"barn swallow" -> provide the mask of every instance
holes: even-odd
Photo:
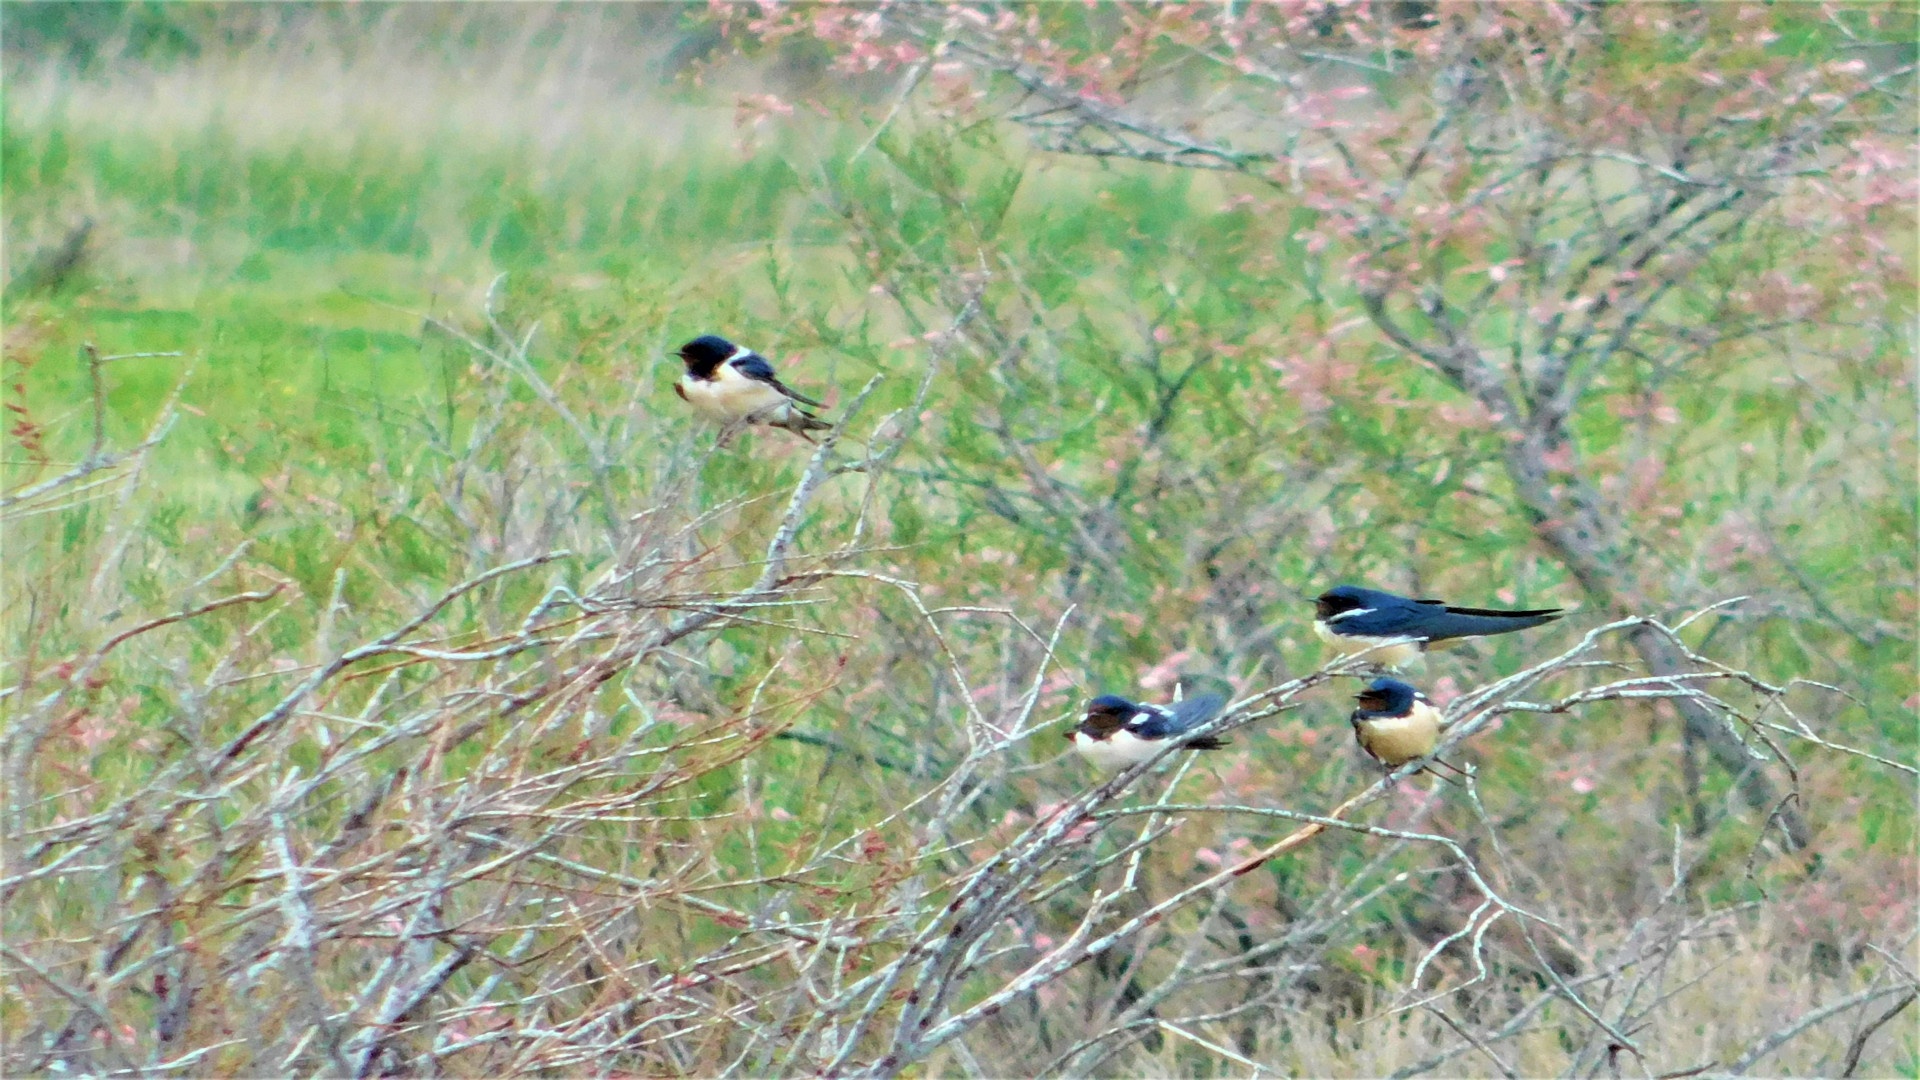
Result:
[[[1409,684],[1383,676],[1375,680],[1356,697],[1358,706],[1350,717],[1360,747],[1389,771],[1432,753],[1444,723],[1443,715],[1425,695]]]
[[[1444,640],[1500,634],[1540,625],[1561,616],[1561,609],[1507,611],[1447,606],[1442,600],[1415,600],[1376,590],[1342,584],[1316,597],[1315,633],[1324,640],[1350,653],[1371,649],[1366,658],[1389,668],[1407,663]]]
[[[716,335],[703,335],[683,345],[677,354],[684,360],[685,372],[675,385],[675,392],[701,415],[729,426],[752,423],[781,427],[813,442],[806,432],[830,429],[832,425],[819,419],[802,406],[825,408],[822,404],[783,384],[765,357]]]
[[[1170,741],[1188,749],[1216,749],[1226,745],[1225,740],[1209,735],[1183,740],[1181,736],[1213,718],[1225,703],[1220,695],[1207,694],[1179,702],[1167,707],[1133,702],[1119,696],[1107,695],[1095,698],[1089,704],[1086,717],[1072,730],[1065,733],[1080,754],[1104,770],[1119,771],[1153,756]]]

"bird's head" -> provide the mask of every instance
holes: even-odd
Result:
[[[683,359],[687,370],[696,376],[707,377],[713,370],[733,356],[739,350],[735,344],[717,335],[703,335],[688,342],[679,349],[676,355]]]
[[[1343,585],[1328,590],[1313,600],[1316,606],[1316,618],[1325,621],[1343,613],[1368,606],[1367,591],[1355,586]]]
[[[1140,709],[1135,703],[1115,695],[1102,695],[1089,702],[1085,718],[1075,730],[1102,739],[1123,727]],[[1071,738],[1074,732],[1070,731],[1067,736]]]
[[[1355,697],[1361,711],[1392,716],[1404,716],[1411,712],[1413,704],[1421,695],[1413,686],[1395,679],[1384,677],[1375,680]]]

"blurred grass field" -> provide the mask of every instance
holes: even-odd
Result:
[[[960,360],[935,383],[915,444],[882,487],[869,569],[918,581],[941,604],[1009,609],[1044,633],[1072,610],[1042,709],[1065,716],[1091,692],[1165,693],[1168,670],[1216,687],[1257,688],[1317,664],[1302,592],[1407,566],[1437,594],[1484,603],[1549,604],[1577,595],[1504,505],[1492,473],[1450,464],[1484,455],[1432,375],[1407,368],[1328,317],[1337,283],[1295,237],[1305,211],[1253,201],[1214,178],[1046,159],[999,131],[971,128],[956,142],[905,117],[883,134],[828,110],[754,121],[755,94],[821,85],[804,54],[782,66],[684,58],[703,31],[675,11],[450,7],[292,18],[250,11],[224,47],[207,12],[177,16],[198,53],[169,54],[164,14],[144,52],[118,22],[90,54],[8,50],[0,167],[9,282],[89,220],[87,257],[57,281],[10,288],[5,305],[10,492],[80,461],[92,436],[84,342],[108,354],[180,352],[113,363],[106,374],[109,443],[135,445],[176,389],[183,413],[131,483],[91,487],[7,520],[4,568],[8,685],[197,595],[211,572],[237,587],[289,584],[276,612],[226,613],[124,656],[47,752],[63,778],[35,785],[46,821],[109,806],[165,759],[170,739],[222,739],[338,646],[386,634],[447,586],[502,562],[565,546],[570,558],[449,610],[445,641],[488,641],[555,584],[579,589],[616,557],[602,523],[651,510],[705,521],[686,544],[718,552],[709,585],[747,581],[808,448],[776,431],[721,452],[671,395],[674,346],[719,331],[773,356],[789,383],[840,406],[873,374],[887,375],[853,435],[910,404],[947,296],[886,294],[879,268],[969,259],[1032,323],[1002,357]],[[1834,739],[1913,763],[1914,431],[1907,303],[1833,332],[1850,360],[1769,375],[1749,368],[1645,388],[1678,422],[1590,411],[1582,434],[1624,461],[1654,440],[1661,464],[1632,478],[1670,513],[1672,593],[1647,599],[1667,617],[1761,587],[1756,618],[1695,627],[1697,647],[1773,681],[1820,680],[1790,697]],[[766,875],[809,838],[852,830],[916,791],[917,772],[862,762],[949,753],[958,704],[888,588],[849,581],[779,626],[732,626],[630,686],[688,724],[744,715],[800,733],[703,775],[679,809],[753,823],[682,834],[742,878]],[[1623,705],[1573,718],[1512,720],[1477,749],[1489,807],[1549,878],[1558,915],[1597,934],[1664,873],[1665,847],[1702,804],[1723,824],[1739,816],[1724,775],[1684,776],[1671,709]],[[1858,758],[1813,753],[1800,777],[1828,872],[1813,882],[1730,826],[1698,834],[1700,903],[1784,898],[1735,951],[1753,1000],[1677,999],[1704,1061],[1756,1015],[1852,981],[1873,922],[1913,923],[1912,786]],[[1343,697],[1247,734],[1204,782],[1240,796],[1341,792],[1365,771],[1346,751]],[[1088,776],[1045,737],[1016,757],[980,810],[981,835],[1083,786]],[[950,637],[986,707],[1008,707],[1029,641],[1002,619],[955,618]],[[491,340],[479,312],[498,278],[504,324],[532,335],[532,365],[582,427],[421,319],[424,314]],[[1344,1042],[1301,1040],[1297,1068],[1363,1074],[1389,1067],[1436,1033],[1346,1022]],[[1112,500],[1114,568],[1086,563],[1041,484],[987,430],[1011,423],[1063,500]],[[1544,641],[1498,640],[1433,669],[1462,686],[1570,642],[1594,623],[1577,612]],[[1388,899],[1370,921],[1382,985],[1405,975],[1413,899]],[[1345,838],[1267,882],[1272,903],[1374,853]],[[859,494],[845,485],[825,494],[802,545],[820,552],[850,536]],[[286,754],[311,769],[352,727],[323,719]],[[9,913],[8,937],[45,933],[68,917],[56,905]],[[236,669],[268,673],[196,713],[182,704]],[[1920,1074],[1911,1028],[1877,1053],[1885,1073]],[[1193,820],[1181,846],[1228,850],[1235,830]],[[1558,1072],[1561,1052],[1544,1034],[1522,1071]],[[383,693],[369,678],[329,707],[344,716]],[[840,885],[856,894],[880,871],[849,863]],[[886,99],[879,79],[841,88],[850,101]],[[1193,867],[1160,850],[1153,872],[1173,881]],[[608,696],[612,731],[639,722]],[[9,997],[8,1029],[30,1021]]]

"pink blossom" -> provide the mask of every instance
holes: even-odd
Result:
[[[1739,514],[1728,514],[1709,535],[1706,544],[1706,565],[1716,572],[1726,572],[1755,552],[1767,551],[1767,542],[1764,536]]]
[[[1505,417],[1501,414],[1491,413],[1476,399],[1469,399],[1462,403],[1444,402],[1435,408],[1435,414],[1440,421],[1449,427],[1465,430],[1486,430]]]
[[[1350,385],[1361,371],[1358,362],[1336,358],[1329,342],[1323,342],[1322,346],[1311,355],[1288,360],[1274,358],[1267,361],[1268,367],[1281,372],[1280,386],[1291,394],[1308,413],[1320,413],[1330,409],[1333,403],[1332,391]]]
[[[1574,467],[1574,451],[1571,442],[1561,442],[1541,455],[1541,462],[1551,471],[1566,473],[1572,472]]]
[[[1628,498],[1630,505],[1643,509],[1652,506],[1659,494],[1666,467],[1665,461],[1650,455],[1633,462],[1629,469],[1632,479],[1632,485]]]
[[[1146,669],[1139,677],[1139,685],[1144,689],[1157,689],[1171,684],[1178,676],[1180,668],[1191,659],[1192,653],[1188,650],[1179,650],[1165,657],[1156,664]]]
[[[69,731],[85,750],[92,751],[112,739],[114,732],[113,723],[108,718],[89,711],[74,719],[70,725]]]

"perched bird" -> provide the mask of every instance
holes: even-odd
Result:
[[[1103,695],[1090,701],[1087,714],[1074,730],[1065,733],[1080,754],[1100,768],[1117,771],[1153,757],[1162,747],[1173,741],[1188,749],[1217,749],[1227,744],[1222,739],[1209,735],[1185,740],[1180,736],[1213,718],[1224,704],[1224,698],[1209,693],[1164,707],[1150,704],[1137,704],[1119,696]]]
[[[832,428],[802,406],[825,407],[782,383],[769,362],[757,353],[715,335],[704,335],[685,344],[678,352],[685,365],[685,372],[675,385],[676,393],[702,415],[729,426],[752,423],[781,427],[812,441],[807,432]]]
[[[1444,722],[1442,714],[1423,693],[1407,683],[1384,677],[1375,680],[1356,697],[1358,706],[1350,717],[1358,743],[1369,755],[1390,771],[1408,762],[1430,755],[1436,745]]]
[[[1416,600],[1381,591],[1342,584],[1316,597],[1315,633],[1324,640],[1352,654],[1372,648],[1367,658],[1386,667],[1397,667],[1416,658],[1438,642],[1454,639],[1501,634],[1540,625],[1561,616],[1561,609],[1506,611],[1449,606],[1438,600]]]

